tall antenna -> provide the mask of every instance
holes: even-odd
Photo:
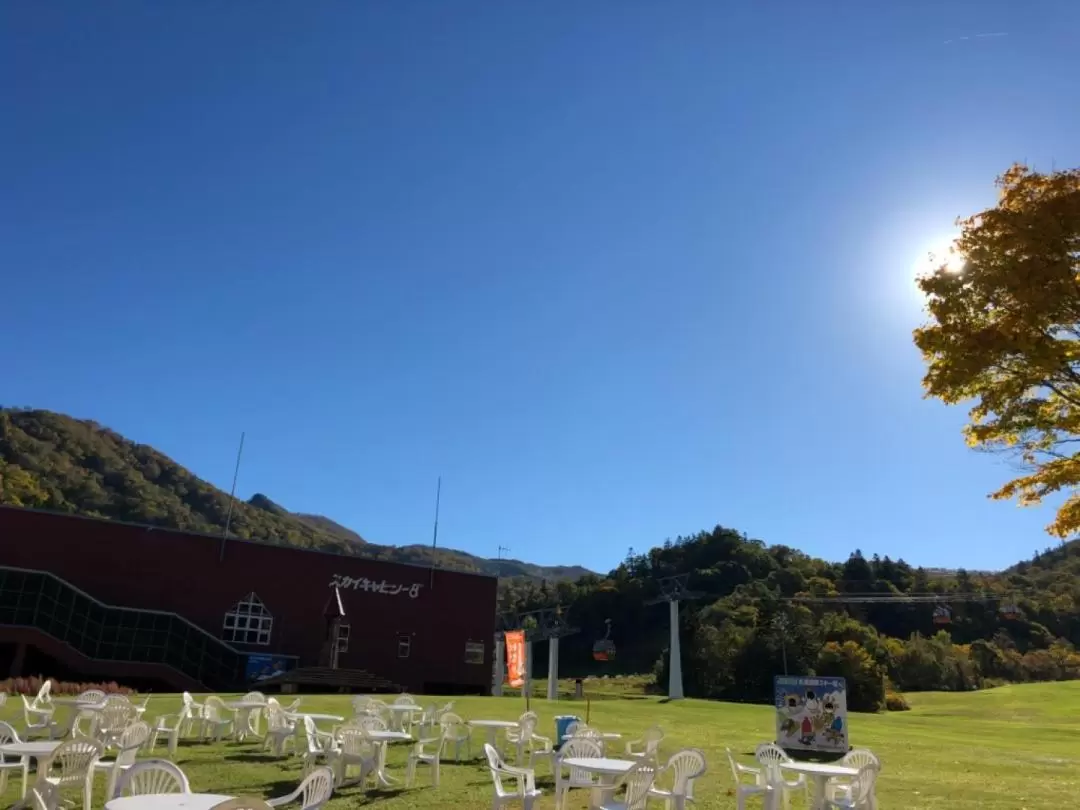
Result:
[[[503,552],[507,552],[511,550],[511,548],[500,545],[498,546],[497,567],[497,577],[502,576],[502,568],[501,564]]]
[[[441,475],[437,482],[437,487],[433,533],[432,554],[432,559],[429,582],[429,587],[433,588],[434,584],[434,575],[436,563],[435,551],[437,545],[438,523],[441,495]]]
[[[226,541],[231,523],[231,517],[234,509],[235,499],[235,495],[244,441],[245,433],[242,431],[239,445],[230,495],[230,498],[225,525],[223,530],[222,539],[219,557],[219,562],[223,560],[225,552]]]

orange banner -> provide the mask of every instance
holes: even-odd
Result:
[[[525,636],[524,631],[510,631],[505,633],[505,642],[507,669],[507,682],[509,686],[516,688],[523,687],[525,680]]]

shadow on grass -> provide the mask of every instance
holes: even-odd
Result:
[[[240,753],[236,754],[231,754],[223,757],[224,761],[241,762],[250,762],[268,764],[284,764],[283,758],[269,753]]]

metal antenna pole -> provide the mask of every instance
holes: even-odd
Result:
[[[432,562],[430,572],[429,587],[433,588],[434,584],[434,575],[436,563],[435,553],[437,544],[438,526],[439,513],[441,496],[441,475],[437,481],[437,489],[435,509],[432,550]]]
[[[219,561],[223,560],[225,552],[226,542],[228,535],[235,502],[235,495],[245,435],[246,433],[242,432],[236,460],[229,503],[225,525],[223,531],[219,557]]]
[[[497,576],[502,576],[502,568],[501,564],[503,551],[507,552],[511,550],[510,548],[500,545],[498,546],[497,565]]]

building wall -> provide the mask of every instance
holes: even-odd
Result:
[[[269,646],[233,645],[245,651],[299,656],[301,666],[317,666],[324,633],[323,611],[335,578],[339,583],[350,632],[349,648],[339,659],[340,667],[364,669],[419,692],[426,683],[481,687],[489,685],[497,583],[494,578],[362,559],[236,540],[226,542],[223,556],[221,538],[0,506],[0,564],[49,571],[107,604],[176,612],[220,638],[226,612],[253,591],[275,619]],[[484,663],[465,663],[466,642],[484,643]],[[406,635],[410,640],[409,658],[399,658],[399,639]]]

